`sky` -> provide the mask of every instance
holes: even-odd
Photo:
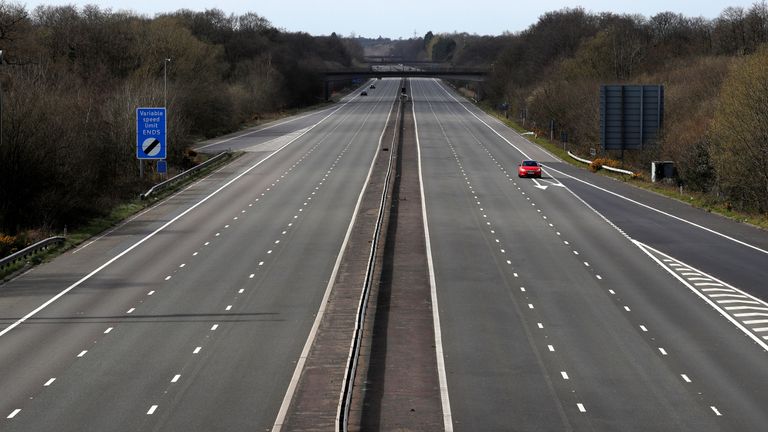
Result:
[[[29,11],[41,4],[50,5],[72,4],[78,6],[93,4],[114,10],[129,10],[149,16],[184,8],[199,11],[216,7],[227,13],[241,14],[247,12],[254,12],[270,21],[275,27],[291,31],[301,31],[316,35],[328,35],[334,32],[342,36],[387,37],[395,39],[422,36],[428,31],[435,33],[465,32],[482,35],[498,35],[506,31],[515,32],[523,30],[537,21],[538,17],[549,11],[582,6],[586,11],[640,14],[649,17],[663,11],[670,11],[693,17],[715,18],[728,6],[749,8],[756,0],[707,0],[691,1],[665,0],[584,0],[573,2],[558,0],[469,0],[385,0],[376,1],[344,0],[271,0],[265,1],[221,0],[115,0],[108,1],[85,0],[9,0],[25,5]]]

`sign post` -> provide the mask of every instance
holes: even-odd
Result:
[[[158,160],[157,163],[157,172],[165,177],[167,173],[167,164],[165,160]]]
[[[167,148],[166,135],[166,108],[161,107],[157,108],[136,108],[137,134],[137,146],[136,151],[137,157],[140,161],[145,159],[156,160],[162,160],[166,159]]]

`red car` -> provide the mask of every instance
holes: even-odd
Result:
[[[533,160],[523,160],[518,167],[518,177],[536,177],[541,178],[542,169],[539,163]]]

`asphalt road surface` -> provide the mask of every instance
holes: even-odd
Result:
[[[579,430],[664,431],[765,430],[768,423],[768,352],[768,307],[765,303],[768,272],[768,236],[762,232],[564,164],[473,107],[438,80],[412,80],[430,240],[444,362],[443,402],[447,427],[456,430]],[[518,179],[516,166],[523,158],[536,158],[547,166],[543,180]]]
[[[410,81],[416,123],[436,339],[435,347],[445,430],[470,431],[760,431],[768,426],[768,291],[768,234],[563,163],[473,107],[438,80],[418,79]],[[199,151],[242,150],[245,155],[113,230],[0,287],[0,431],[269,430],[273,426],[331,276],[391,106],[399,93],[399,80],[384,80],[364,98],[357,92],[333,106],[201,144]],[[524,158],[534,158],[546,164],[544,179],[518,179],[515,166]]]
[[[327,286],[392,104],[399,94],[399,80],[383,80],[363,98],[357,92],[332,107],[205,144],[204,152],[226,147],[247,152],[232,163],[109,233],[0,287],[0,431],[205,431],[267,430],[272,427]]]

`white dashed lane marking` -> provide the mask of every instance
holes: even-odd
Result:
[[[7,417],[7,419],[12,419],[16,416],[21,412],[21,409],[16,409],[10,413]]]
[[[462,165],[456,150],[451,142],[449,137],[446,136],[451,151],[458,167],[467,189],[472,197],[479,213],[477,215],[485,224],[492,237],[488,239],[499,247],[498,252],[502,255],[503,261],[508,265],[512,265],[512,260],[507,258],[507,251],[503,248],[504,241],[504,237],[498,235],[494,229],[494,225],[492,224],[493,214],[486,210],[491,210],[487,206],[483,206],[473,185],[473,183]],[[541,215],[541,220],[546,224],[545,226],[555,232],[560,237],[561,233],[555,229],[556,227],[554,223],[550,222],[548,218],[533,200],[534,196],[528,195],[518,187],[517,188],[520,194],[531,204],[530,207],[536,209],[536,213]],[[532,314],[536,314],[534,303],[525,302]],[[566,371],[560,370],[561,375],[564,380],[571,380]],[[497,162],[496,163],[502,172],[508,179],[509,176],[505,169]],[[548,343],[547,348],[551,353],[555,351],[554,345]],[[520,291],[527,298],[528,296],[526,288],[521,286]],[[582,403],[578,403],[578,407],[581,412],[587,412]],[[585,267],[591,269],[591,264],[587,261],[581,261]],[[543,330],[545,325],[541,322],[537,322],[537,327]],[[490,158],[495,161],[489,150],[485,148]],[[484,148],[483,143],[477,140],[477,144]],[[513,274],[515,278],[519,277],[519,273],[515,272]],[[578,256],[579,252],[574,250],[573,255]],[[565,241],[564,244],[568,246],[569,242]],[[510,179],[516,186],[517,183]],[[599,275],[597,279],[603,279]]]
[[[706,278],[704,274],[697,273],[695,269],[691,268],[683,263],[675,261],[669,257],[665,257],[667,263],[670,267],[674,268],[677,273],[684,273],[684,276],[701,278],[690,283],[701,284],[699,289],[720,289],[725,288],[723,284],[716,280]],[[764,312],[756,310],[758,305],[751,303],[752,301],[743,297],[731,296],[721,296],[719,301],[724,301],[735,305],[732,307],[737,307],[744,311],[744,314],[755,314]],[[579,412],[586,413],[586,408],[583,403],[576,403]],[[658,347],[659,352],[664,356],[668,355],[667,351],[662,347]],[[715,406],[710,406],[714,413],[719,416],[722,415]],[[638,325],[642,331],[648,333],[648,328],[643,324]],[[756,327],[756,329],[764,330],[768,334],[768,324],[761,327]],[[691,382],[690,378],[685,374],[680,374],[684,381]],[[561,371],[562,379],[568,379],[568,375],[565,371]],[[591,268],[589,261],[582,261],[585,267]],[[457,153],[451,144],[451,149],[458,162]],[[467,180],[469,180],[459,162],[459,167]],[[622,305],[627,312],[632,311],[628,305]],[[542,323],[538,321],[537,325],[540,330],[544,328]],[[554,351],[554,345],[546,345],[550,351]],[[485,150],[495,162],[495,159],[487,148]],[[527,195],[519,186],[517,189],[523,195]],[[495,165],[499,166],[506,175],[506,172],[497,161]],[[599,280],[603,280],[602,275],[594,275]],[[768,320],[768,308],[766,308],[766,314],[764,319]],[[615,290],[608,290],[612,295],[616,295]],[[573,250],[573,254],[579,256],[579,251]],[[533,309],[533,304],[528,302],[529,309]],[[480,146],[485,147],[481,142],[477,142]],[[526,197],[526,201],[531,201],[530,197]],[[555,228],[553,224],[549,224],[550,228]],[[557,231],[557,236],[561,236],[561,232]],[[517,183],[513,181],[513,185],[517,186]],[[726,294],[733,294],[729,290]],[[542,215],[545,221],[547,216]],[[520,291],[525,292],[522,286]],[[567,241],[563,244],[570,245]],[[532,202],[532,208],[536,204]],[[541,213],[541,210],[537,210],[537,213]],[[764,336],[768,341],[768,335]],[[481,208],[481,212],[485,211]],[[490,222],[486,223],[490,226]],[[479,207],[480,202],[477,202]],[[476,198],[478,196],[472,195]],[[750,301],[750,303],[744,301]]]

